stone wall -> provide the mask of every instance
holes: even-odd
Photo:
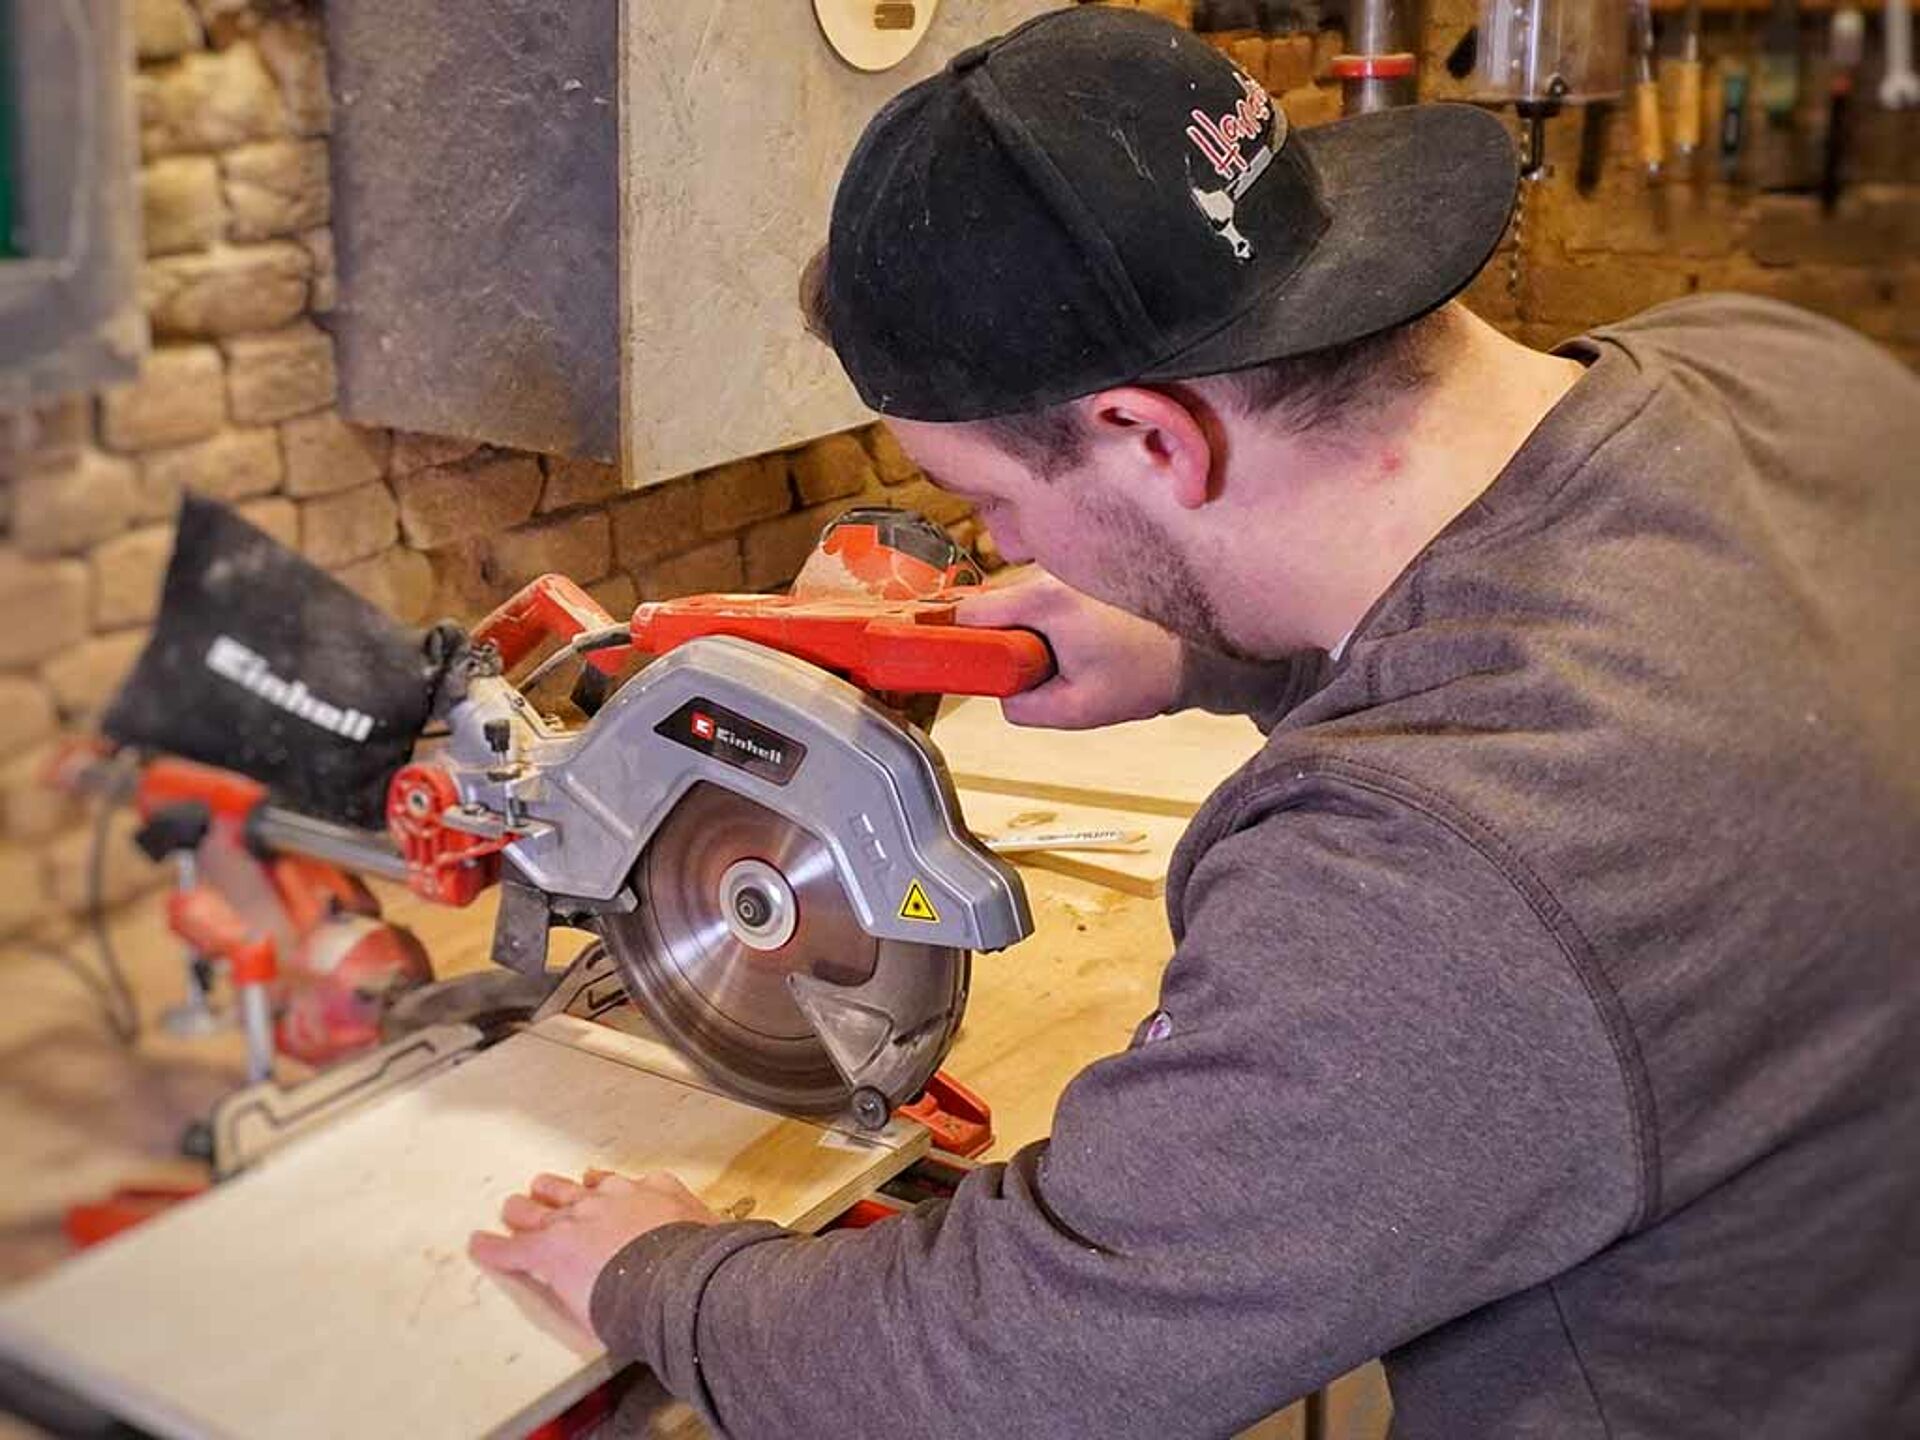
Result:
[[[881,498],[922,508],[992,554],[962,505],[920,477],[878,425],[625,494],[612,467],[481,447],[463,440],[355,427],[335,413],[328,165],[329,100],[322,25],[310,0],[134,0],[146,250],[142,291],[156,346],[136,385],[0,418],[0,604],[17,619],[0,633],[0,934],[54,930],[83,903],[89,836],[76,807],[33,783],[57,736],[89,724],[142,644],[171,540],[169,518],[183,488],[223,498],[406,621],[477,617],[527,578],[550,568],[574,575],[616,613],[644,596],[783,585],[828,519],[859,499]],[[1615,123],[1609,162],[1593,196],[1574,192],[1577,118],[1553,129],[1554,176],[1529,189],[1526,225],[1466,297],[1487,318],[1532,343],[1546,343],[1653,302],[1714,287],[1776,295],[1834,315],[1920,359],[1920,116],[1888,116],[1865,106],[1854,179],[1837,218],[1822,217],[1813,198],[1681,177],[1651,187],[1633,165],[1625,117]],[[1325,78],[1338,34],[1234,32],[1209,36],[1278,94],[1296,125],[1337,118],[1339,89]],[[1422,81],[1430,96],[1459,93],[1441,64],[1479,8],[1472,0],[1432,0]],[[1813,63],[1801,139],[1761,133],[1754,162],[1791,178],[1816,128],[1825,84]],[[107,899],[119,901],[158,878],[124,843],[109,848]],[[1138,7],[1189,21],[1189,0],[1138,0]],[[1710,55],[1731,39],[1725,17],[1714,17]]]
[[[867,427],[787,452],[755,456],[629,495],[614,467],[484,447],[457,439],[357,427],[336,414],[334,349],[325,324],[335,299],[329,224],[329,100],[323,26],[312,0],[133,0],[146,257],[141,290],[155,344],[136,384],[0,417],[0,603],[16,620],[0,634],[0,934],[57,934],[85,902],[90,833],[79,808],[35,783],[57,739],[92,722],[143,645],[172,541],[171,518],[183,489],[221,498],[405,621],[479,617],[524,581],[549,569],[573,575],[616,614],[645,599],[699,591],[777,588],[792,578],[826,520],[862,499],[917,507],[976,543],[967,507],[924,481],[881,427]],[[109,845],[105,898],[115,904],[164,878],[127,846],[122,815]]]

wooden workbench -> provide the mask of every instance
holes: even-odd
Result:
[[[142,1171],[167,1170],[178,1129],[238,1074],[239,1053],[231,1035],[203,1043],[153,1037],[136,1057],[124,1057],[98,1032],[82,992],[46,960],[15,953],[3,978],[11,1002],[0,1017],[0,1052],[11,1056],[0,1076],[0,1160],[12,1185],[0,1230],[0,1275],[16,1280],[58,1255],[57,1218],[63,1207]],[[1158,978],[1171,944],[1160,903],[1040,870],[1025,869],[1037,933],[1013,951],[976,957],[969,1010],[947,1068],[991,1101],[998,1138],[989,1158],[1000,1158],[1047,1133],[1060,1089],[1087,1063],[1124,1046],[1135,1024],[1156,1006]],[[484,968],[491,931],[491,909],[483,903],[464,913],[429,907],[389,891],[391,912],[420,932],[442,975]],[[179,961],[149,905],[115,927],[150,1015],[177,995]],[[628,1390],[608,1437],[696,1436],[702,1432],[686,1411],[643,1382]],[[1345,1440],[1370,1440],[1384,1433],[1385,1404],[1376,1379],[1365,1377],[1336,1389],[1334,1409],[1348,1421],[1331,1432]],[[1299,1406],[1256,1431],[1263,1440],[1299,1435]]]

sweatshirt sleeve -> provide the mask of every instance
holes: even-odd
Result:
[[[1236,1432],[1349,1368],[1499,1297],[1540,1283],[1603,1247],[1629,1227],[1639,1199],[1633,1122],[1618,1060],[1585,987],[1528,903],[1474,847],[1414,808],[1330,781],[1312,808],[1274,809],[1204,852],[1185,887],[1160,1010],[1129,1050],[1091,1065],[1063,1093],[1050,1138],[969,1176],[952,1199],[860,1231],[800,1239],[768,1226],[678,1227],[636,1241],[599,1279],[595,1323],[617,1356],[644,1360],[727,1435],[795,1439],[862,1434],[1149,1437]]]
[[[1182,668],[1179,693],[1167,713],[1196,708],[1221,715],[1247,715],[1264,734],[1270,732],[1284,716],[1326,683],[1332,665],[1325,651],[1305,650],[1278,661],[1246,661],[1187,644],[1182,647]]]

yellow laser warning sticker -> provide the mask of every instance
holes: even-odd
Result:
[[[899,919],[927,923],[939,923],[939,916],[929,899],[921,883],[917,880],[912,881],[898,911]]]

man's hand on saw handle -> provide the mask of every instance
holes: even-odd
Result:
[[[502,1204],[501,1219],[508,1233],[475,1232],[469,1240],[469,1254],[480,1266],[495,1273],[524,1275],[546,1286],[575,1321],[591,1334],[590,1302],[595,1282],[601,1271],[627,1243],[650,1231],[675,1222],[718,1223],[725,1217],[716,1214],[672,1175],[654,1174],[635,1179],[590,1169],[579,1182],[549,1173],[535,1176],[525,1194],[513,1194]]]
[[[961,602],[955,618],[963,625],[992,628],[1026,628],[1040,633],[1049,643],[1056,661],[1056,674],[1041,686],[1002,700],[1003,714],[1012,724],[1062,729],[1084,729],[1160,715],[1175,702],[1182,678],[1182,646],[1178,638],[1155,624],[1080,593],[1049,575],[1039,574],[1030,579],[982,592]]]

